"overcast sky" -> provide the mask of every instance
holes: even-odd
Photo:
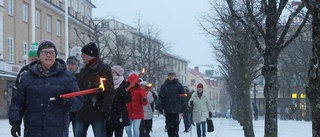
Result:
[[[166,42],[172,43],[172,52],[190,61],[189,66],[199,65],[206,64],[214,64],[214,59],[212,56],[211,49],[207,39],[203,34],[198,24],[197,17],[199,18],[201,13],[208,12],[210,7],[207,0],[92,0],[92,2],[97,8],[93,9],[93,17],[106,17],[109,15],[114,15],[116,20],[131,26],[135,26],[134,20],[140,12],[140,14],[144,23],[154,24],[157,28],[161,30],[161,34],[160,39]]]

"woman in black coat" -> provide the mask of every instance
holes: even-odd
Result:
[[[107,119],[106,126],[106,133],[107,137],[112,137],[113,133],[115,133],[115,137],[122,137],[123,135],[123,131],[124,127],[130,125],[130,121],[127,110],[126,104],[130,102],[131,102],[132,98],[130,94],[130,93],[125,90],[129,84],[123,77],[124,71],[120,66],[113,66],[112,69],[115,91],[114,101],[112,107],[111,115],[110,119]]]

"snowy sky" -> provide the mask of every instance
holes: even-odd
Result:
[[[200,18],[200,13],[207,12],[209,11],[209,1],[207,0],[136,0],[93,0],[91,1],[97,8],[93,9],[93,17],[106,17],[109,15],[113,15],[116,17],[115,19],[120,21],[131,26],[135,26],[134,20],[139,13],[145,23],[154,24],[162,32],[160,37],[164,42],[168,42],[173,43],[172,52],[190,61],[190,66],[200,65],[205,64],[211,64],[215,63],[208,40],[202,33],[203,33],[199,26],[196,18]]]
[[[280,120],[278,118],[278,137],[312,137],[312,129],[311,131],[312,124],[311,122],[287,120],[288,121]],[[231,119],[221,118],[213,118],[215,128],[215,132],[207,133],[207,137],[244,137],[244,134],[242,128],[237,121]],[[165,124],[164,118],[161,114],[160,116],[155,115],[154,120],[153,128],[153,132],[151,133],[151,137],[167,137],[167,135],[164,131],[164,122]],[[0,119],[0,137],[11,137],[10,132],[11,127],[9,124],[8,119]],[[255,136],[258,137],[264,137],[264,119],[260,117],[259,121],[253,121]],[[195,127],[192,127],[192,131],[188,133],[183,132],[184,129],[183,120],[180,124],[179,137],[196,137],[196,131]],[[91,128],[88,131],[88,137],[94,137]],[[69,137],[73,137],[71,128],[70,127]],[[124,137],[128,137],[124,131]]]

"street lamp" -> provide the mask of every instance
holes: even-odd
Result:
[[[254,94],[254,104],[256,104],[256,91],[257,93],[256,87],[257,85],[254,81],[253,85],[254,83],[254,92],[253,90]]]

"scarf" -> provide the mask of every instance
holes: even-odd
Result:
[[[120,85],[124,79],[124,77],[122,76],[113,76],[114,85],[114,89],[117,89]]]

